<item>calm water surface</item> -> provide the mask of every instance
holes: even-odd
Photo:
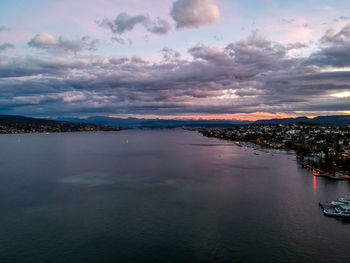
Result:
[[[261,152],[257,156],[252,149],[245,150],[240,147],[216,139],[203,137],[195,132],[179,130],[132,130],[128,131],[105,133],[93,133],[6,135],[0,135],[0,262],[207,262],[350,262],[350,222],[323,216],[318,205],[319,200],[330,200],[350,194],[350,184],[346,182],[336,182],[321,178],[315,178],[297,165],[293,154],[273,154]]]

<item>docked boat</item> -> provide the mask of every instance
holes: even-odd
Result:
[[[318,169],[313,169],[313,174],[314,176],[318,176],[322,177],[329,176],[329,173],[323,171]]]
[[[350,196],[344,196],[346,197],[342,197],[330,202],[329,204],[335,206],[339,206],[346,205],[350,206]]]
[[[338,198],[337,201],[342,202],[346,204],[350,205],[350,196],[345,196],[347,197]]]
[[[337,200],[333,201],[331,201],[330,204],[336,206],[346,205],[350,205],[350,202],[346,202]]]
[[[345,217],[350,218],[350,206],[348,205],[341,205],[341,206],[330,209],[324,209],[323,211],[324,215],[328,216],[339,217]]]

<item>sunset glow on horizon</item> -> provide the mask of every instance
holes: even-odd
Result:
[[[300,113],[295,112],[294,114],[290,115],[283,113],[253,112],[255,113],[237,114],[233,114],[211,115],[172,115],[168,116],[148,115],[108,115],[108,117],[115,118],[133,118],[156,119],[161,119],[168,120],[172,119],[185,120],[228,120],[249,121],[253,121],[271,119],[278,119],[291,118],[306,117],[310,119],[317,117],[317,115],[307,115]],[[327,112],[327,114],[321,116],[342,115],[350,115],[350,111],[340,111],[338,112]]]

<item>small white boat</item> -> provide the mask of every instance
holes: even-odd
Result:
[[[345,196],[347,197],[338,198],[337,201],[345,203],[350,205],[350,196]]]
[[[333,209],[324,209],[323,211],[324,215],[328,216],[339,217],[345,217],[350,218],[350,206],[344,205],[337,207]]]
[[[333,205],[337,206],[346,205],[350,205],[350,203],[349,202],[345,202],[337,200],[335,201],[331,201],[330,204]]]
[[[331,205],[337,206],[346,205],[350,205],[350,196],[344,196],[346,197],[342,197],[330,202]]]

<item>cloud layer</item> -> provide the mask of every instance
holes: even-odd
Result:
[[[173,49],[167,48],[162,49],[163,59],[157,62],[149,61],[137,56],[128,57],[120,56],[109,57],[96,55],[68,57],[24,57],[8,58],[0,61],[0,113],[23,114],[38,116],[64,116],[108,114],[129,114],[142,115],[147,114],[167,116],[216,114],[244,114],[260,112],[276,113],[281,112],[289,113],[313,111],[325,112],[350,110],[350,100],[346,95],[350,89],[350,70],[349,45],[350,41],[349,24],[338,31],[328,30],[318,43],[318,50],[306,56],[292,56],[290,52],[305,48],[305,43],[296,43],[284,44],[269,40],[255,30],[247,38],[230,43],[223,48],[199,44],[188,49],[191,59],[183,59],[180,53]],[[73,52],[80,51],[89,45],[78,45],[73,41],[57,40],[49,35],[38,35],[31,40],[30,45],[44,50],[59,49],[67,49]],[[337,96],[333,94],[346,94]]]

